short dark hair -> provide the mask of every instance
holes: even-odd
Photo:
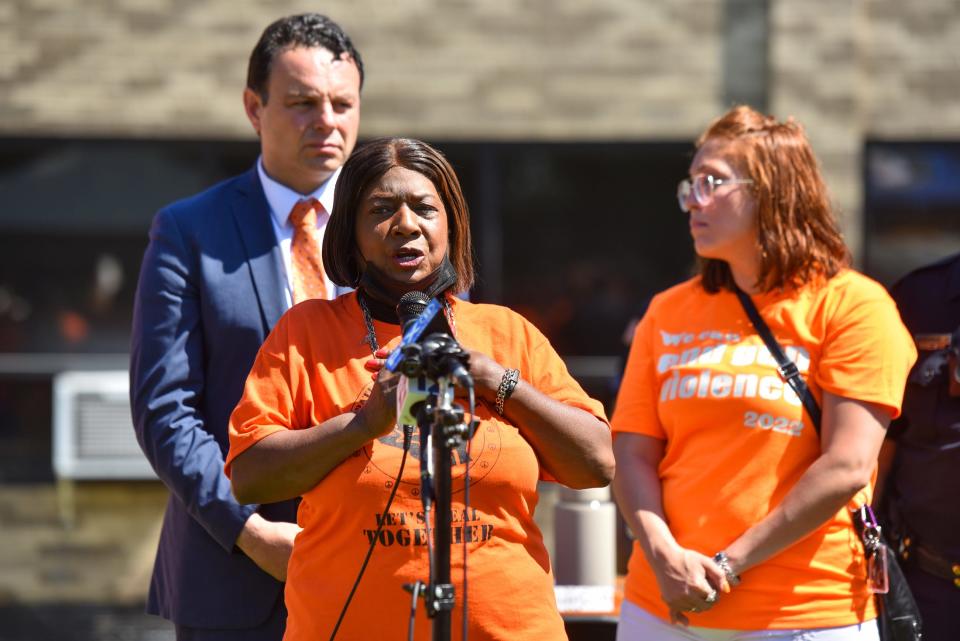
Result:
[[[763,292],[798,286],[817,278],[829,279],[850,264],[850,256],[841,234],[816,157],[802,125],[791,117],[781,121],[740,104],[712,122],[696,143],[697,150],[714,139],[734,143],[735,155],[728,160],[747,178],[752,179],[751,192],[758,206],[758,242],[761,254],[759,279],[756,285]],[[736,286],[728,264],[719,259],[699,258],[698,264],[704,288],[711,294],[723,289],[735,290]]]
[[[412,139],[383,137],[371,140],[354,152],[344,164],[335,189],[333,210],[325,231],[322,250],[323,263],[328,276],[336,285],[356,287],[362,274],[358,257],[359,252],[356,239],[356,217],[362,205],[361,200],[372,184],[392,168],[401,167],[417,172],[431,180],[443,202],[448,218],[448,257],[457,274],[456,291],[467,291],[474,283],[474,272],[468,208],[454,170],[442,153],[424,142]]]
[[[363,85],[364,71],[362,59],[349,37],[338,24],[326,16],[318,13],[305,13],[284,17],[274,22],[265,29],[251,54],[248,65],[247,87],[259,95],[264,104],[269,99],[267,90],[272,63],[278,54],[289,49],[298,47],[315,48],[323,48],[331,52],[335,58],[346,57],[353,61],[359,72],[361,90]]]

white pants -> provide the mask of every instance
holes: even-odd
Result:
[[[623,600],[615,641],[879,641],[879,634],[875,620],[843,627],[783,630],[735,630],[688,627],[670,624],[651,614],[630,601]]]

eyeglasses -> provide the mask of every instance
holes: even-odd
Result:
[[[687,201],[692,192],[695,201],[701,207],[706,205],[713,198],[715,190],[719,186],[729,184],[753,184],[753,179],[720,179],[708,174],[699,174],[691,178],[686,178],[680,181],[677,188],[677,196],[680,208],[683,212],[688,213]]]

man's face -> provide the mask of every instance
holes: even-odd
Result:
[[[354,62],[348,58],[335,59],[328,49],[298,47],[283,51],[274,58],[269,76],[266,101],[248,87],[244,93],[244,104],[248,117],[260,138],[264,169],[272,178],[302,194],[310,193],[331,176],[345,161],[355,147],[359,125],[360,93],[360,74]]]

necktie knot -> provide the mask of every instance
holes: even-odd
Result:
[[[296,229],[301,229],[305,228],[310,229],[315,228],[317,223],[318,213],[323,208],[318,200],[314,198],[298,201],[291,211],[289,218],[292,225]]]

